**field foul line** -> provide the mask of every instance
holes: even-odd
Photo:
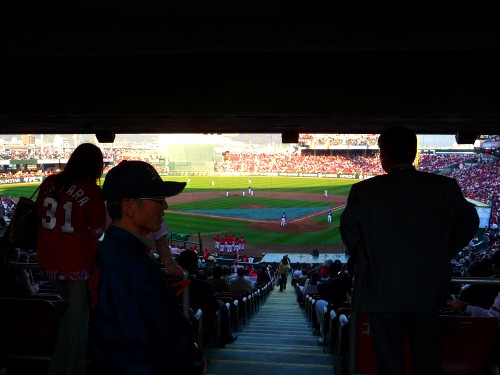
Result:
[[[294,220],[290,220],[289,223],[293,223],[300,222],[300,221],[308,219],[312,217],[318,216],[321,214],[327,213],[328,211],[328,209],[325,210],[317,211],[313,213],[303,216]],[[344,205],[338,206],[334,208],[332,208],[332,213],[336,211],[338,211],[346,207],[345,203]]]
[[[199,216],[213,218],[224,218],[224,219],[240,221],[244,222],[263,223],[268,223],[276,220],[261,220],[245,218],[232,217],[228,217],[220,215],[214,215],[197,213],[177,211],[170,211],[169,209],[168,213],[184,215],[191,216]],[[309,214],[301,217],[297,219],[288,221],[290,223],[294,223],[314,217],[328,212],[328,209]],[[332,209],[332,212],[338,211],[346,207],[345,203],[344,205],[338,206]],[[277,223],[281,219],[276,219]]]
[[[260,220],[244,218],[232,217],[228,217],[220,215],[212,215],[208,214],[196,213],[177,211],[170,211],[169,209],[168,213],[172,213],[177,214],[191,216],[199,216],[212,218],[216,218],[220,219],[221,218],[225,219],[232,220],[247,222],[263,223],[267,223],[271,220]]]

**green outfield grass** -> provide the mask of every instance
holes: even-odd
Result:
[[[347,195],[351,186],[356,180],[313,178],[271,177],[203,177],[192,176],[184,192],[223,191],[230,190],[232,194],[240,194],[243,189],[247,190],[249,185],[254,189],[256,196],[252,197],[252,204],[261,204],[270,207],[315,207],[324,206],[325,202],[300,201],[288,199],[270,199],[258,197],[258,191],[302,192],[322,194],[327,188],[329,195]],[[333,223],[328,229],[316,232],[300,233],[280,233],[276,231],[266,232],[249,229],[249,222],[220,218],[216,219],[199,216],[175,214],[167,211],[165,216],[171,229],[176,232],[193,234],[194,239],[199,231],[202,236],[213,236],[217,233],[225,233],[245,236],[247,242],[262,245],[320,245],[327,246],[341,243],[338,227],[340,211],[333,212]],[[248,197],[234,196],[229,199],[221,198],[170,206],[170,210],[205,209],[228,209],[237,207],[248,203]],[[0,185],[0,195],[13,196],[29,196],[35,191],[37,184]],[[166,177],[165,180],[182,181],[187,182],[188,177]],[[319,222],[326,222],[326,214],[310,219]],[[276,225],[279,230],[277,217]]]
[[[270,191],[299,192],[318,193],[323,194],[324,190],[328,190],[329,194],[347,195],[352,184],[357,181],[342,179],[312,178],[280,177],[221,177],[191,176],[184,192],[214,191],[213,190],[224,191],[229,190],[233,193],[239,193],[250,186],[256,191]],[[163,179],[169,180],[187,182],[189,177],[167,177]],[[214,182],[213,188],[212,181]]]
[[[32,183],[28,184],[18,184],[0,185],[0,195],[18,197],[22,196],[29,197],[34,193],[39,184],[37,183]]]
[[[219,177],[195,176],[190,178],[185,190],[185,192],[218,191],[234,190],[239,193],[250,186],[256,191],[273,191],[294,192],[323,193],[326,188],[330,194],[343,195],[347,195],[351,185],[358,180],[317,178],[274,177]],[[34,183],[32,184],[18,184],[0,185],[0,195],[24,196],[32,194],[39,184]],[[164,180],[187,182],[188,177],[163,177]],[[214,184],[212,187],[212,180]]]
[[[250,229],[250,223],[243,221],[224,219],[217,219],[198,216],[190,216],[177,214],[169,212],[165,215],[167,221],[171,229],[176,232],[185,233],[196,235],[199,231],[202,236],[207,236],[214,237],[216,233],[225,234],[233,234],[239,236],[244,236],[250,243],[262,245],[319,245],[340,244],[341,242],[338,226],[339,218],[341,211],[333,212],[332,219],[333,222],[329,228],[323,231],[303,233],[279,233],[275,231],[267,232]],[[326,222],[326,214],[311,219],[317,222]],[[277,220],[275,224],[277,231],[279,228]],[[199,230],[193,230],[193,228],[199,228]]]

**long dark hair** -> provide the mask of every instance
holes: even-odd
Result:
[[[102,175],[104,166],[103,159],[103,155],[100,149],[96,145],[89,143],[83,143],[76,148],[71,155],[63,171],[57,175],[56,187],[56,191],[61,191],[68,187],[76,181],[80,180],[97,181]]]

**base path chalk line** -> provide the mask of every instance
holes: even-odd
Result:
[[[197,213],[177,211],[173,211],[169,210],[168,213],[175,214],[185,215],[190,216],[199,216],[213,218],[220,218],[245,222],[262,223],[266,223],[273,222],[277,220],[261,220],[245,218],[231,217],[224,216],[220,215],[214,215]],[[288,221],[290,224],[297,222],[326,213],[329,210],[321,210],[308,215],[303,216],[297,219]],[[332,208],[332,212],[338,211],[344,208],[347,205],[343,205]]]
[[[309,218],[321,215],[328,212],[328,208],[327,210],[323,210],[307,215],[301,217],[294,220],[289,221],[289,223],[294,223],[309,219]],[[338,211],[346,207],[346,205],[343,205],[332,208],[332,212]]]

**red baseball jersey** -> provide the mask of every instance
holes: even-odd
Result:
[[[43,181],[36,201],[37,205],[37,213],[39,220],[37,237],[37,256],[40,264],[44,269],[65,272],[76,272],[90,268],[98,246],[98,239],[103,233],[106,221],[106,211],[101,189],[92,181],[78,181],[60,192],[55,191],[55,182],[58,175],[53,175]]]

